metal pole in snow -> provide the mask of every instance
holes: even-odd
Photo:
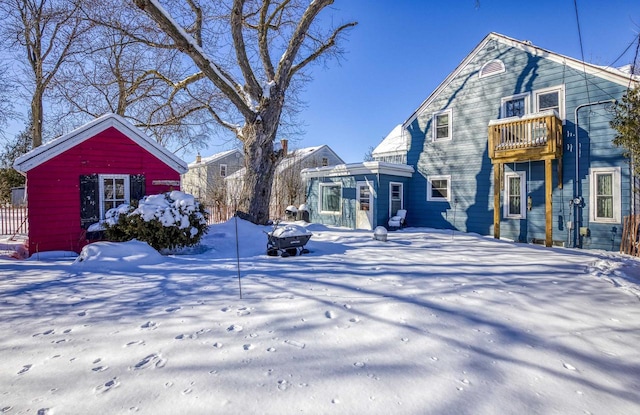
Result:
[[[241,277],[240,272],[239,251],[239,239],[238,235],[237,214],[237,210],[234,216],[235,226],[236,242],[236,246],[237,266],[237,270],[239,289],[239,296],[241,300],[242,298],[242,294]]]

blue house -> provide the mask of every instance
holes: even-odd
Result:
[[[381,152],[378,164],[386,168],[390,161],[400,162],[405,175],[381,174],[373,174],[378,178],[402,183],[403,207],[408,210],[407,223],[412,226],[452,229],[529,243],[610,250],[617,250],[620,246],[623,217],[637,212],[640,202],[630,163],[612,143],[615,132],[610,127],[613,105],[630,88],[638,85],[638,77],[620,70],[593,65],[537,47],[526,41],[520,41],[491,32],[431,94],[401,126],[396,154]],[[358,227],[350,210],[359,206],[351,201],[360,193],[351,188],[365,176],[351,175],[322,175],[317,172],[307,177],[308,201],[312,221]],[[373,191],[371,208],[375,212],[371,226],[384,225],[394,209],[385,184],[381,182]],[[327,193],[342,191],[342,205],[331,208],[342,209],[339,213],[323,210]],[[348,170],[356,171],[358,167],[351,165]],[[326,183],[341,183],[339,188]]]

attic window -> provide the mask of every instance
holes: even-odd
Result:
[[[480,70],[479,77],[482,78],[506,72],[505,71],[505,67],[504,63],[500,60],[493,60],[484,64]]]

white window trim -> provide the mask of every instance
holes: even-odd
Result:
[[[517,99],[524,98],[525,108],[525,115],[530,114],[531,103],[531,92],[526,92],[528,93],[524,93],[503,97],[501,99],[501,105],[500,110],[501,118],[505,118],[506,110],[505,106],[506,102]]]
[[[452,114],[452,109],[447,109],[433,113],[432,118],[432,142],[436,142],[451,141],[453,137],[452,130],[453,132],[452,119],[453,119]],[[436,121],[438,116],[442,115],[444,114],[448,114],[448,137],[444,138],[436,138],[437,132],[437,125]]]
[[[104,191],[104,179],[125,179],[125,203],[129,204],[131,202],[130,195],[130,176],[122,174],[98,174],[99,188],[99,194],[98,199],[100,211],[100,219],[104,221],[106,211],[104,209],[104,197],[103,199]]]
[[[495,59],[490,61],[483,64],[479,72],[479,77],[480,79],[500,74],[505,72],[506,70],[504,63],[500,60],[499,59]],[[485,74],[483,74],[484,69],[489,65],[496,62],[500,64],[501,69],[497,71],[490,72]]]
[[[431,176],[427,177],[427,201],[440,202],[450,202],[451,198],[451,186],[452,188],[451,179],[451,175],[438,175],[436,176]],[[435,180],[443,180],[443,179],[447,180],[447,198],[435,197],[432,196],[432,181]]]
[[[621,223],[621,171],[620,167],[604,167],[600,168],[589,168],[590,191],[589,214],[590,222],[599,223]],[[613,174],[613,218],[597,218],[596,190],[597,182],[595,178],[597,174],[604,174]]]
[[[559,116],[564,125],[566,116],[565,105],[565,84],[557,86],[541,89],[534,91],[533,102],[534,100],[534,111],[539,112],[541,111],[539,107],[538,96],[544,94],[551,92],[558,91],[559,101]]]
[[[503,217],[509,219],[526,219],[527,194],[526,189],[526,172],[522,171],[518,172],[512,172],[504,172],[504,184],[505,182],[504,190]],[[508,179],[511,177],[515,177],[520,176],[520,195],[521,199],[520,214],[510,214],[508,210],[509,206],[510,190],[509,192]]]
[[[404,209],[404,184],[400,182],[390,182],[389,185],[389,217],[395,216],[396,212],[392,212],[392,188],[395,184],[396,185],[400,186],[400,209]]]
[[[342,193],[342,183],[337,183],[332,182],[328,183],[319,183],[318,204],[318,211],[320,214],[341,215],[342,213],[342,204],[343,200]],[[339,206],[338,211],[326,211],[322,210],[322,204],[323,188],[326,187],[340,187],[340,193]]]
[[[228,174],[228,168],[227,164],[220,164],[219,167],[219,173],[220,177],[226,177]],[[222,173],[223,167],[224,169],[224,176]]]

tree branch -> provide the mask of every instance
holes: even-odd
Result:
[[[293,75],[297,72],[303,68],[308,64],[316,59],[322,54],[335,45],[337,37],[342,31],[348,28],[356,26],[358,22],[351,22],[341,26],[334,31],[330,38],[316,49],[312,54],[305,58],[300,62],[292,67],[291,71],[291,75]]]
[[[255,118],[255,114],[246,101],[240,85],[232,79],[230,75],[226,73],[214,62],[210,59],[196,42],[192,36],[190,35],[174,21],[156,0],[133,0],[136,6],[145,12],[175,43],[176,48],[191,57],[194,62],[207,77],[212,81],[215,86],[223,92],[246,119],[251,119]]]
[[[255,98],[258,102],[262,96],[262,89],[255,77],[255,75],[251,67],[246,51],[246,47],[242,31],[243,29],[243,11],[245,0],[234,0],[232,8],[230,20],[231,30],[236,55],[236,59],[239,66],[245,79],[247,91],[251,97]]]

